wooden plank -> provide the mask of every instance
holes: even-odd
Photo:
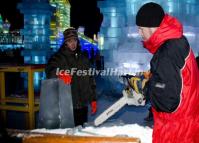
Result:
[[[35,127],[35,120],[34,105],[34,88],[33,73],[31,69],[28,71],[28,97],[29,113],[29,129],[34,129]]]
[[[25,136],[23,139],[23,143],[141,143],[139,138],[121,137],[96,137],[80,136],[76,136],[58,135],[49,135],[39,134],[35,134],[33,135]]]
[[[5,93],[5,73],[4,72],[0,72],[0,101],[3,100],[4,100],[6,96]],[[6,124],[6,119],[7,121],[6,116],[6,111],[2,111],[0,112],[2,120],[0,121],[4,124]],[[4,106],[5,104],[6,103],[2,103],[0,102],[0,105]]]
[[[3,103],[16,103],[27,104],[28,102],[26,98],[20,98],[10,97],[6,97],[6,98],[1,100],[0,102]]]
[[[8,134],[11,136],[15,137],[19,136],[20,133],[20,138],[23,138],[23,143],[141,143],[140,139],[139,138],[127,137],[101,137],[103,136],[98,137],[94,136],[90,137],[86,136],[76,136],[66,135],[47,133],[32,132],[29,130],[23,130],[11,129],[7,129]]]
[[[0,67],[0,71],[3,72],[27,72],[28,71],[30,67]]]
[[[3,72],[27,72],[31,69],[35,71],[33,72],[43,72],[45,67],[45,65],[28,65],[26,66],[0,66],[0,71]]]
[[[0,99],[5,99],[5,73],[4,72],[0,72]]]
[[[15,111],[28,112],[28,107],[21,106],[7,105],[0,105],[0,110],[6,110]]]
[[[28,104],[28,98],[14,97],[6,97],[5,99],[1,99],[0,102],[2,103],[6,102],[7,103],[15,103]],[[39,105],[39,98],[35,98],[34,102],[35,100],[35,103],[33,104],[38,105]]]

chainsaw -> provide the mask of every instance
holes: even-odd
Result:
[[[140,106],[144,106],[146,101],[145,98],[143,91],[145,85],[148,80],[149,79],[141,78],[141,76],[139,76],[127,75],[129,74],[121,76],[123,79],[124,83],[126,87],[125,88],[122,92],[122,94],[123,96],[116,102],[103,112],[94,120],[94,125],[97,126],[98,126],[104,122],[109,118],[115,114],[117,112],[123,107],[127,104],[128,105]]]

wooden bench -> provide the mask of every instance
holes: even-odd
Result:
[[[24,143],[141,143],[140,139],[139,138],[127,137],[113,137],[95,136],[77,136],[69,135],[57,134],[41,133],[37,132],[33,132],[26,130],[16,130],[11,129],[7,130],[9,135],[12,136],[18,137],[22,138],[23,142]]]
[[[80,136],[76,136],[58,135],[49,135],[40,134],[36,135],[30,135],[23,138],[23,143],[142,143],[139,141],[141,140],[137,138],[123,137],[96,137]]]

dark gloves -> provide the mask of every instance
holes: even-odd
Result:
[[[91,104],[91,114],[95,114],[97,110],[97,102],[96,101],[92,101]]]

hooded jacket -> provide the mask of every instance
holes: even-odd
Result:
[[[61,47],[49,60],[46,66],[46,70],[45,70],[47,79],[48,78],[57,78],[58,76],[57,74],[56,76],[57,68],[59,68],[59,70],[69,70],[73,73],[71,81],[71,88],[73,104],[73,108],[77,109],[85,107],[87,107],[88,103],[92,103],[91,102],[96,100],[96,90],[95,92],[96,86],[95,81],[93,77],[91,76],[82,74],[81,76],[77,75],[77,71],[79,70],[83,71],[87,70],[88,71],[90,67],[89,68],[90,64],[89,61],[85,54],[83,54],[80,50],[80,48],[79,43],[76,51],[72,51],[68,48],[63,45]]]
[[[153,139],[153,143],[199,143],[199,139],[197,139],[199,134],[199,74],[196,61],[193,52],[190,47],[187,40],[183,35],[183,29],[181,24],[177,19],[166,14],[159,27],[147,41],[143,42],[145,48],[154,55],[150,62],[151,66],[151,71],[152,75],[149,81],[149,86],[147,94],[150,98],[154,119]]]

